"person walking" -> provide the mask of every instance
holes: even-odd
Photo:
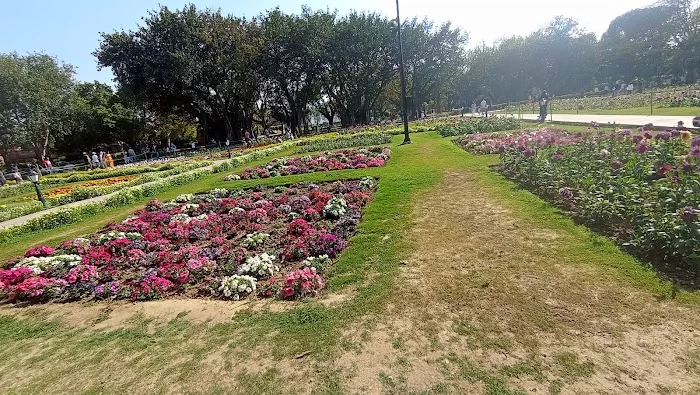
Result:
[[[49,174],[52,174],[53,168],[52,164],[49,157],[44,157],[43,162],[43,166],[45,167]]]
[[[23,181],[19,168],[16,164],[12,164],[11,167],[11,175],[17,184],[21,184]]]
[[[110,152],[108,150],[107,153],[105,155],[105,160],[108,168],[109,166],[110,170],[112,168],[114,168],[114,161],[112,156]]]
[[[127,151],[127,155],[126,159],[128,159],[128,162],[126,163],[134,163],[136,155],[134,150],[132,149],[134,148],[129,147],[129,148]]]
[[[473,101],[471,105],[471,113],[472,117],[474,117],[476,113],[476,103]]]
[[[547,108],[549,100],[549,96],[546,90],[543,90],[539,98],[540,116],[540,121],[543,122],[546,120],[547,114]]]
[[[100,168],[101,166],[101,162],[99,157],[97,153],[93,151],[91,154],[91,156],[92,166],[95,168]]]
[[[480,112],[485,115],[486,115],[487,107],[487,103],[485,99],[485,98],[481,100],[480,107]]]

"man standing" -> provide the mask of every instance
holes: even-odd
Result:
[[[485,115],[483,116],[488,117],[488,112],[487,102],[484,97],[481,102],[480,105],[480,111]]]
[[[541,122],[544,122],[546,118],[547,114],[547,109],[549,98],[549,96],[546,90],[543,90],[539,98],[540,114],[540,118]]]

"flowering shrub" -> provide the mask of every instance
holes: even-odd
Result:
[[[270,236],[269,234],[265,233],[257,232],[253,232],[255,233],[247,234],[242,244],[247,248],[254,248],[262,245]]]
[[[243,295],[243,297],[256,291],[257,285],[257,281],[254,277],[248,276],[233,275],[222,278],[220,285],[218,289],[224,297],[233,299],[234,300],[239,300]]]
[[[234,174],[228,174],[228,175],[224,177],[224,181],[232,181],[239,180],[242,178],[238,175]]]
[[[327,171],[333,170],[354,169],[384,166],[385,162],[390,158],[391,152],[389,148],[376,147],[365,149],[347,150],[323,153],[311,156],[275,159],[266,165],[259,167],[246,169],[240,176],[243,179],[255,179]]]
[[[266,253],[262,253],[262,254],[249,257],[246,259],[245,263],[240,266],[238,270],[239,274],[249,274],[259,278],[271,277],[275,272],[280,270],[273,263],[276,258],[274,255],[270,255]]]
[[[286,299],[293,299],[318,295],[319,290],[323,288],[324,284],[322,277],[317,272],[315,268],[311,267],[305,267],[302,269],[298,269],[289,273],[284,283],[279,292],[280,297]]]
[[[510,149],[516,149],[520,152],[524,153],[529,149],[528,155],[532,155],[533,152],[540,148],[554,145],[555,146],[574,144],[580,141],[586,135],[583,133],[570,133],[557,129],[542,129],[540,130],[530,130],[504,133],[474,134],[455,141],[456,144],[469,152],[477,154],[493,154],[502,153]]]
[[[338,218],[347,212],[348,206],[345,200],[341,197],[336,196],[331,198],[328,202],[324,208],[324,213],[327,217],[334,218]]]
[[[512,136],[470,136],[461,145],[472,152],[489,153],[495,149],[501,151],[501,172],[530,190],[559,205],[582,221],[607,234],[634,254],[676,272],[678,267],[697,273],[700,269],[700,224],[696,214],[700,204],[700,148],[700,137],[688,143],[689,135],[673,130],[655,133],[641,131],[633,135],[628,129],[621,132],[577,135],[564,132],[542,131]]]
[[[229,299],[242,298],[254,293],[264,296],[278,295],[290,273],[311,265],[320,271],[345,248],[373,192],[367,179],[361,187],[359,179],[331,183],[290,185],[283,188],[267,187],[230,191],[221,190],[179,197],[180,202],[173,201],[164,203],[152,201],[122,222],[110,224],[101,231],[88,237],[66,241],[54,249],[44,246],[33,247],[23,256],[6,262],[0,271],[0,296],[10,301],[42,302],[47,300],[66,301],[93,299],[120,299],[143,300],[161,298],[178,294],[221,297]],[[311,286],[293,285],[293,297],[315,295],[323,281],[311,276]],[[344,199],[344,212],[337,211],[338,217],[324,218],[324,210],[332,199]],[[259,293],[252,279],[268,279]]]

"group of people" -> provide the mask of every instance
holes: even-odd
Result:
[[[4,186],[9,180],[14,180],[17,184],[21,184],[23,181],[22,173],[19,166],[15,163],[12,163],[9,167],[9,172],[4,173],[6,164],[4,157],[0,154],[0,186]],[[32,163],[27,164],[29,172],[33,171],[39,174],[43,173],[47,173],[51,174],[53,171],[53,164],[48,156],[44,156],[40,162],[34,159]]]
[[[113,168],[114,166],[114,159],[110,151],[104,151],[100,150],[98,151],[92,151],[90,155],[86,152],[83,152],[84,159],[88,168],[93,169],[102,168],[100,169]]]

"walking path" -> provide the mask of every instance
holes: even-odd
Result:
[[[31,220],[45,215],[50,213],[81,205],[101,202],[106,200],[120,192],[122,190],[117,190],[117,191],[107,194],[62,205],[33,213],[24,216],[11,219],[0,223],[0,230],[19,225],[21,225]],[[183,174],[196,171],[207,170],[213,170],[214,167],[222,163],[230,160],[230,158],[212,162],[211,165],[195,169],[182,173]],[[165,179],[179,176],[180,174],[178,174],[151,182],[138,185],[140,187],[149,185],[155,182],[160,182]]]
[[[634,115],[603,115],[581,114],[558,114],[554,113],[547,117],[547,120],[551,120],[556,123],[582,123],[586,124],[592,121],[598,122],[600,125],[611,124],[616,124],[622,126],[642,126],[650,123],[658,127],[673,127],[677,126],[678,121],[683,121],[685,127],[692,127],[692,116],[656,116]],[[530,120],[537,120],[538,115],[534,114],[523,114],[521,119]]]

